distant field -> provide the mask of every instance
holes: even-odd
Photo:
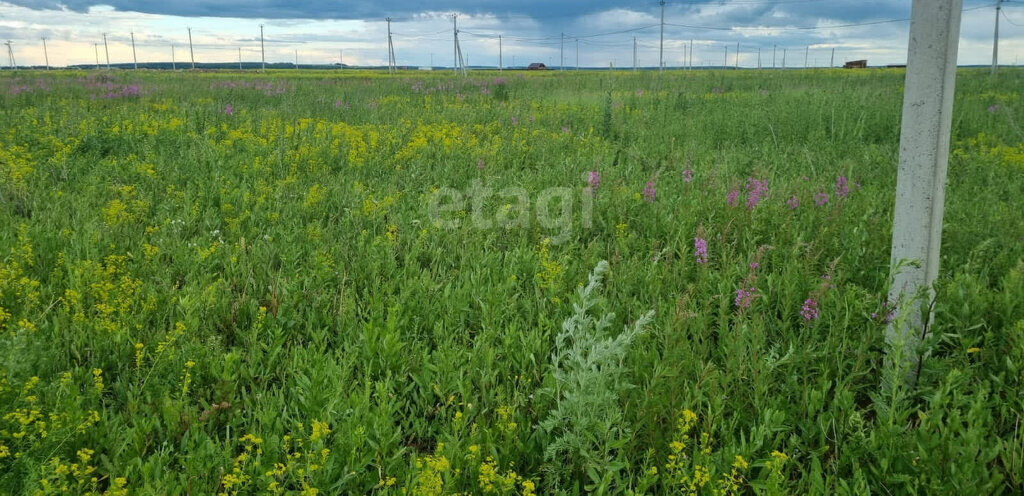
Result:
[[[979,494],[1024,492],[1024,70],[1007,68],[994,80],[983,70],[962,70],[957,85],[941,272],[928,358],[916,390],[883,390],[884,329],[894,309],[885,301],[902,99],[903,70],[588,72],[473,72],[465,79],[443,72],[302,71],[174,73],[118,71],[5,71],[0,79],[0,494],[688,494]]]

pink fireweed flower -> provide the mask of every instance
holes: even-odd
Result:
[[[799,203],[798,198],[794,195],[787,200],[787,206],[788,206],[790,210],[794,210],[798,207]]]
[[[829,198],[827,193],[822,192],[815,195],[815,206],[819,207],[823,206],[829,202]]]
[[[759,180],[751,178],[748,178],[747,187],[748,196],[746,205],[748,209],[752,209],[756,207],[760,200],[767,196],[768,190],[768,185],[767,180]]]
[[[819,318],[818,307],[818,303],[812,298],[807,298],[802,306],[801,315],[805,321],[805,322],[809,322],[813,320],[817,320]]]
[[[596,193],[598,189],[600,181],[599,172],[595,170],[596,171],[589,171],[588,176],[587,182],[592,194],[593,193]]]
[[[511,118],[511,122],[513,126],[517,125],[518,124],[518,120],[516,116],[512,116]]]
[[[743,288],[738,289],[736,295],[734,302],[735,306],[741,309],[749,308],[755,295],[756,289],[755,287],[750,287],[749,289]]]
[[[232,115],[234,111],[233,108],[230,103],[228,104],[227,104],[224,111],[226,115]]]
[[[708,260],[707,243],[705,239],[699,237],[695,237],[694,240],[695,257],[698,264],[706,264]]]
[[[687,183],[691,182],[694,176],[694,174],[692,170],[691,169],[687,169],[682,172],[682,177],[685,183]]]
[[[841,198],[845,198],[849,195],[848,179],[844,176],[839,176],[836,181],[835,189],[835,193],[836,197]]]
[[[733,189],[728,193],[727,200],[727,205],[734,207],[738,206],[739,189]]]
[[[655,197],[656,193],[654,181],[648,181],[644,189],[643,194],[644,198],[649,202],[654,202]]]
[[[479,170],[483,170],[485,167],[485,163],[484,159],[479,159],[477,163],[477,167]]]

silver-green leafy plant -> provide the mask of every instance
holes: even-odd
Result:
[[[573,475],[585,474],[591,485],[588,489],[608,488],[618,471],[624,467],[619,451],[628,441],[631,431],[623,420],[623,395],[633,386],[626,376],[625,360],[632,342],[645,332],[654,315],[652,310],[616,335],[608,331],[615,314],[606,313],[596,318],[592,309],[598,304],[602,278],[608,269],[608,263],[601,260],[590,275],[588,284],[578,290],[578,302],[574,303],[574,313],[564,321],[551,355],[551,375],[553,379],[542,392],[553,398],[554,406],[540,426],[550,438],[544,452],[550,483],[557,486],[567,480],[580,480]]]

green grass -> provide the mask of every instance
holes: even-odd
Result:
[[[1024,71],[1004,69],[996,80],[980,70],[962,70],[957,85],[940,277],[927,359],[917,389],[882,389],[887,283],[903,83],[901,70],[624,72],[472,74],[468,80],[438,73],[274,71],[270,73],[6,72],[0,76],[0,396],[0,493],[251,494],[269,492],[414,494],[695,493],[702,494],[1014,493],[1024,491],[1024,226],[1020,210],[1024,181]],[[567,221],[551,227],[532,205],[522,226],[476,228],[469,202],[443,219],[461,221],[455,229],[437,225],[429,208],[437,192],[521,187],[534,204],[549,188],[571,188]],[[589,170],[600,172],[589,226],[581,214]],[[753,209],[746,208],[748,178],[768,181],[768,195]],[[517,210],[512,198],[494,196],[481,203],[488,217]],[[602,287],[576,295],[602,259],[609,263]],[[757,287],[749,308],[736,306],[737,289]],[[695,260],[695,237],[707,240],[708,264]],[[800,315],[809,297],[819,305],[816,320]],[[650,326],[622,332],[652,309]],[[835,194],[839,176],[849,178],[849,196]],[[649,180],[657,191],[652,202],[642,194]]]

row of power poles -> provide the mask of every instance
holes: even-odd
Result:
[[[457,14],[453,14],[453,72],[465,74],[467,69],[461,50],[457,20]],[[991,73],[996,75],[998,68],[999,30],[1002,0],[996,0]],[[661,8],[658,64],[659,72],[663,72],[666,66],[664,55],[665,1],[659,0],[660,10]],[[397,64],[391,27],[392,18],[386,18],[387,28],[388,72],[393,73],[397,71]],[[692,69],[694,43],[691,39],[689,44],[684,44],[684,68]],[[565,34],[561,33],[559,52],[559,70],[565,70]],[[263,32],[264,25],[260,24],[261,71],[266,69],[265,46]],[[12,70],[17,68],[12,43],[9,39],[5,44],[7,48],[9,66]],[[191,68],[195,70],[195,59],[190,26],[188,30],[189,48]],[[134,34],[132,30],[130,37],[133,61],[133,67],[137,69],[138,65]],[[638,57],[637,38],[633,37],[633,69],[638,70]],[[106,66],[110,68],[109,49],[105,33],[102,33]],[[50,69],[46,38],[41,38],[42,42],[46,70]],[[499,53],[499,71],[503,70],[502,37],[498,35]],[[739,69],[740,53],[740,46],[737,42],[733,66]],[[778,67],[777,45],[772,48],[772,68]],[[575,69],[579,70],[579,38],[575,37],[576,60]],[[804,67],[809,67],[810,46],[805,48]],[[723,67],[729,67],[729,49],[726,45]],[[781,62],[781,67],[786,68],[787,49],[783,48]],[[762,69],[761,49],[757,48],[757,67]],[[829,67],[835,67],[835,48],[832,48]],[[171,47],[172,67],[176,69],[176,63],[173,44]],[[99,67],[98,44],[93,44],[96,51],[96,66]],[[343,52],[339,52],[339,60],[344,68]],[[241,70],[241,50],[239,46],[239,66]],[[298,66],[297,51],[295,65]]]

